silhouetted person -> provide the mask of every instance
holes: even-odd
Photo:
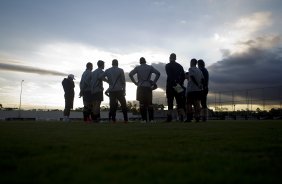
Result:
[[[201,104],[202,110],[201,110],[202,112],[201,113],[202,121],[206,121],[207,119],[208,110],[207,103],[207,97],[209,90],[208,86],[209,82],[209,73],[207,69],[205,67],[205,62],[201,59],[199,60],[198,61],[198,67],[202,72],[204,78],[203,85],[203,89],[201,99]]]
[[[155,85],[160,76],[160,72],[150,65],[147,65],[144,57],[140,57],[140,65],[135,67],[129,74],[129,76],[132,81],[136,86],[137,84],[137,95],[136,97],[140,104],[140,112],[142,117],[142,121],[144,122],[148,122],[147,115],[147,110],[149,114],[149,121],[153,121],[154,119],[154,110],[152,102],[152,86]],[[151,77],[152,73],[156,74],[155,75],[155,78],[152,82]],[[137,81],[135,80],[134,75],[137,74]]]
[[[84,120],[85,122],[89,122],[91,121],[91,117],[90,116],[92,111],[92,107],[91,90],[91,85],[90,87],[91,80],[91,76],[93,67],[92,63],[88,62],[86,65],[86,69],[82,75],[80,83],[80,98],[82,95],[83,99],[83,106],[84,104],[83,113]]]
[[[112,121],[115,122],[116,120],[116,113],[118,102],[116,101],[119,101],[120,102],[124,118],[125,123],[126,122],[128,121],[127,108],[125,96],[126,92],[126,86],[125,77],[123,69],[119,68],[118,65],[118,60],[114,59],[112,62],[112,67],[108,69],[105,71],[105,75],[108,81],[109,85],[108,94],[110,98],[110,110],[109,115]]]
[[[200,69],[196,67],[197,63],[197,61],[196,59],[192,59],[190,62],[189,74],[188,78],[189,77],[187,86],[186,91],[187,114],[187,122],[191,122],[193,118],[193,110],[192,105],[194,108],[194,115],[196,122],[198,122],[200,118],[200,112],[201,108],[200,107],[200,103],[203,86],[202,84],[204,79],[203,75]]]
[[[73,74],[69,74],[68,77],[63,79],[62,84],[65,94],[64,93],[65,100],[64,117],[64,121],[68,122],[70,121],[69,117],[70,115],[70,111],[73,107],[74,97],[74,91],[75,85],[73,80],[75,80],[74,76]]]
[[[184,85],[185,75],[183,67],[178,63],[176,61],[176,54],[172,53],[169,58],[170,62],[166,64],[165,68],[167,76],[166,91],[167,103],[168,105],[167,122],[171,122],[172,120],[173,105],[174,97],[176,100],[177,108],[178,112],[178,116],[179,116],[182,122],[185,114],[184,110],[185,104],[185,89],[183,85]]]
[[[100,120],[100,107],[101,103],[103,100],[103,89],[104,91],[103,85],[103,81],[108,81],[106,80],[105,79],[105,72],[103,71],[104,67],[104,61],[100,60],[97,63],[98,68],[92,72],[91,85],[92,103],[92,114],[91,114],[93,123],[94,122],[99,122]]]

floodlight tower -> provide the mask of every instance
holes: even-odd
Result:
[[[19,118],[21,118],[21,100],[22,92],[22,88],[24,80],[21,81],[21,86],[20,97],[19,110]]]

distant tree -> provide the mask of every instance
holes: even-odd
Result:
[[[131,110],[133,106],[134,105],[130,102],[127,102],[127,106],[128,110]]]
[[[154,109],[157,110],[164,110],[164,107],[166,107],[162,104],[153,104]]]
[[[165,107],[164,104],[158,104],[158,110],[164,110]]]
[[[270,116],[274,117],[281,116],[281,110],[279,107],[278,109],[272,108],[269,112]]]
[[[0,109],[4,108],[3,107],[1,103],[0,105]]]
[[[137,104],[132,102],[127,102],[127,107],[128,111],[133,113],[133,114],[138,112]]]
[[[132,110],[133,115],[134,114],[138,114],[139,112],[139,108],[138,110],[137,104],[134,104]]]
[[[11,108],[7,107],[9,108],[2,108],[5,110],[10,111],[17,110],[17,108]]]
[[[52,109],[49,111],[57,112],[58,111],[62,111],[59,109]]]

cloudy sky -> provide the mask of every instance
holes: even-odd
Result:
[[[22,101],[23,107],[52,107],[63,108],[64,102],[61,82],[70,72],[76,76],[76,90],[75,107],[82,107],[82,101],[78,98],[80,77],[85,69],[85,63],[92,62],[96,68],[96,62],[100,59],[106,62],[105,68],[110,67],[112,59],[118,59],[120,67],[129,72],[138,62],[140,57],[145,57],[148,63],[154,65],[162,73],[158,84],[160,94],[165,85],[166,75],[163,68],[168,61],[169,54],[173,52],[177,54],[177,61],[188,71],[190,58],[204,59],[210,72],[210,91],[232,90],[274,86],[281,85],[282,71],[282,25],[281,0],[148,0],[80,0],[0,0],[0,103],[4,106],[18,106],[21,86],[21,81],[24,80],[23,85]],[[127,100],[135,100],[135,86],[127,82]]]

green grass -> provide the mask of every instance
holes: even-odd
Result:
[[[0,122],[0,183],[122,183],[128,183],[132,184],[141,183],[237,183],[281,183],[282,165],[282,121],[210,121],[206,123],[168,123],[146,124],[137,123],[119,124],[93,124],[89,125],[78,122],[67,123],[59,122],[10,122]]]

